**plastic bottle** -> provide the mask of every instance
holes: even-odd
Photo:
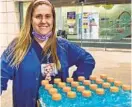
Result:
[[[108,106],[109,107],[109,96],[111,95],[110,88],[110,83],[106,82],[105,81],[102,85],[103,88],[105,92],[105,98],[104,103],[106,107]]]
[[[71,87],[66,86],[64,87],[63,88],[63,92],[67,92],[66,93],[70,91],[71,91]]]
[[[92,101],[92,94],[90,90],[86,90],[82,91],[82,98],[81,103],[82,107],[92,107],[93,106]]]
[[[104,80],[104,82],[107,82],[107,74],[100,74],[100,78]]]
[[[96,94],[92,97],[94,97],[93,100],[93,106],[98,107],[104,107],[105,106],[104,102],[105,104],[105,92],[103,88],[97,88],[96,90]]]
[[[110,86],[114,86],[114,78],[110,77],[107,78],[107,82],[108,82],[112,85]]]
[[[110,83],[106,82],[105,81],[102,85],[102,86],[105,90],[105,92],[108,96],[109,95],[110,89],[109,90],[110,86]]]
[[[65,98],[67,94],[67,93],[71,91],[71,87],[67,86],[66,86],[64,87],[63,88],[63,94],[62,94],[64,97]]]
[[[68,106],[66,107],[77,107],[78,106],[77,102],[78,104],[76,97],[76,92],[72,91],[71,91],[67,93],[66,103],[64,103]]]
[[[40,101],[41,105],[45,105],[45,101],[46,97],[47,96],[44,96],[48,94],[47,89],[46,91],[42,85],[39,89],[39,98],[41,102]]]
[[[89,79],[91,80],[91,84],[95,84],[96,83],[95,79],[96,81],[96,76],[92,75],[90,75]]]
[[[90,84],[89,86],[91,91],[93,92],[94,91],[98,88],[97,85],[98,84]]]
[[[101,87],[102,89],[102,84],[104,81],[102,79],[98,78],[96,78],[96,83],[100,89]]]
[[[76,87],[79,86],[79,82],[73,81],[71,83],[72,91],[76,91]]]
[[[53,88],[53,85],[51,84],[47,84],[46,83],[45,88],[47,91],[52,88]]]
[[[48,90],[49,94],[54,95],[52,94],[58,93],[57,89],[56,88],[52,88]]]
[[[44,85],[49,84],[49,81],[47,80],[42,80],[41,83],[42,86],[46,86]]]
[[[83,85],[83,80],[84,82],[85,78],[84,76],[79,76],[78,79],[79,84],[82,85]]]
[[[62,88],[66,86],[66,83],[64,82],[59,82],[58,85],[58,90],[61,94],[63,92],[62,89]]]
[[[115,86],[114,86],[110,87],[110,89],[111,95],[110,93],[109,97],[106,98],[110,99],[106,101],[110,101],[108,102],[110,106],[114,106],[120,103],[119,100],[120,97],[119,88]]]
[[[129,85],[124,85],[126,84],[122,85],[122,92],[120,97],[120,101],[121,101],[123,106],[126,107],[131,106],[131,101],[132,97],[131,94],[132,96],[131,91],[131,86]]]
[[[73,81],[73,78],[67,78],[66,81],[67,82],[67,86],[71,86],[71,82]]]
[[[89,80],[85,80],[83,81],[83,85],[84,85],[86,90],[90,89],[89,88],[90,83],[91,85],[91,81]]]
[[[97,85],[98,84],[91,84],[90,83],[89,88],[93,97],[94,96],[96,95],[96,89],[98,88]]]
[[[60,78],[55,78],[54,81],[54,87],[57,88],[58,83],[62,81],[61,80]]]
[[[122,90],[122,81],[114,81],[114,85],[119,88],[119,92],[123,91]]]
[[[82,91],[86,90],[85,89],[85,87],[83,86],[77,86],[77,97],[80,97],[82,95]]]
[[[58,93],[52,94],[52,100],[51,100],[49,105],[50,105],[49,107],[63,107],[62,98],[61,94]],[[48,106],[47,107],[48,107]]]
[[[42,89],[42,85],[39,89],[39,99],[41,99],[41,103],[44,105],[45,103],[46,106],[50,103],[51,97],[50,93],[49,95],[49,90],[54,87],[53,86],[52,84],[46,84],[44,89],[43,87]]]

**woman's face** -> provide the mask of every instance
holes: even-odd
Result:
[[[52,31],[53,25],[53,16],[51,7],[45,4],[43,4],[38,6],[34,9],[32,19],[32,26],[34,30],[38,33],[43,35],[47,34]]]

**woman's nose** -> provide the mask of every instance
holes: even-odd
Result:
[[[42,23],[46,23],[46,18],[44,17],[42,17],[41,21]]]

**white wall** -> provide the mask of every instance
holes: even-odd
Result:
[[[3,51],[8,45],[12,40],[14,37],[18,35],[20,29],[19,28],[19,4],[18,2],[14,2],[14,0],[0,0],[0,56]]]

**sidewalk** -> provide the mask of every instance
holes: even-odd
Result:
[[[87,50],[92,54],[96,61],[96,66],[93,72],[93,75],[97,75],[98,77],[101,73],[105,73],[108,74],[109,77],[114,77],[116,81],[117,80],[121,80],[124,84],[131,84],[131,54],[130,50],[112,50],[104,51],[104,49],[98,49],[84,48]],[[12,84],[10,80],[8,87],[8,89],[5,93],[4,91],[3,94],[1,98],[1,107],[12,107],[12,98],[11,93],[12,89],[11,88],[11,84]],[[73,67],[72,69],[74,69]]]

